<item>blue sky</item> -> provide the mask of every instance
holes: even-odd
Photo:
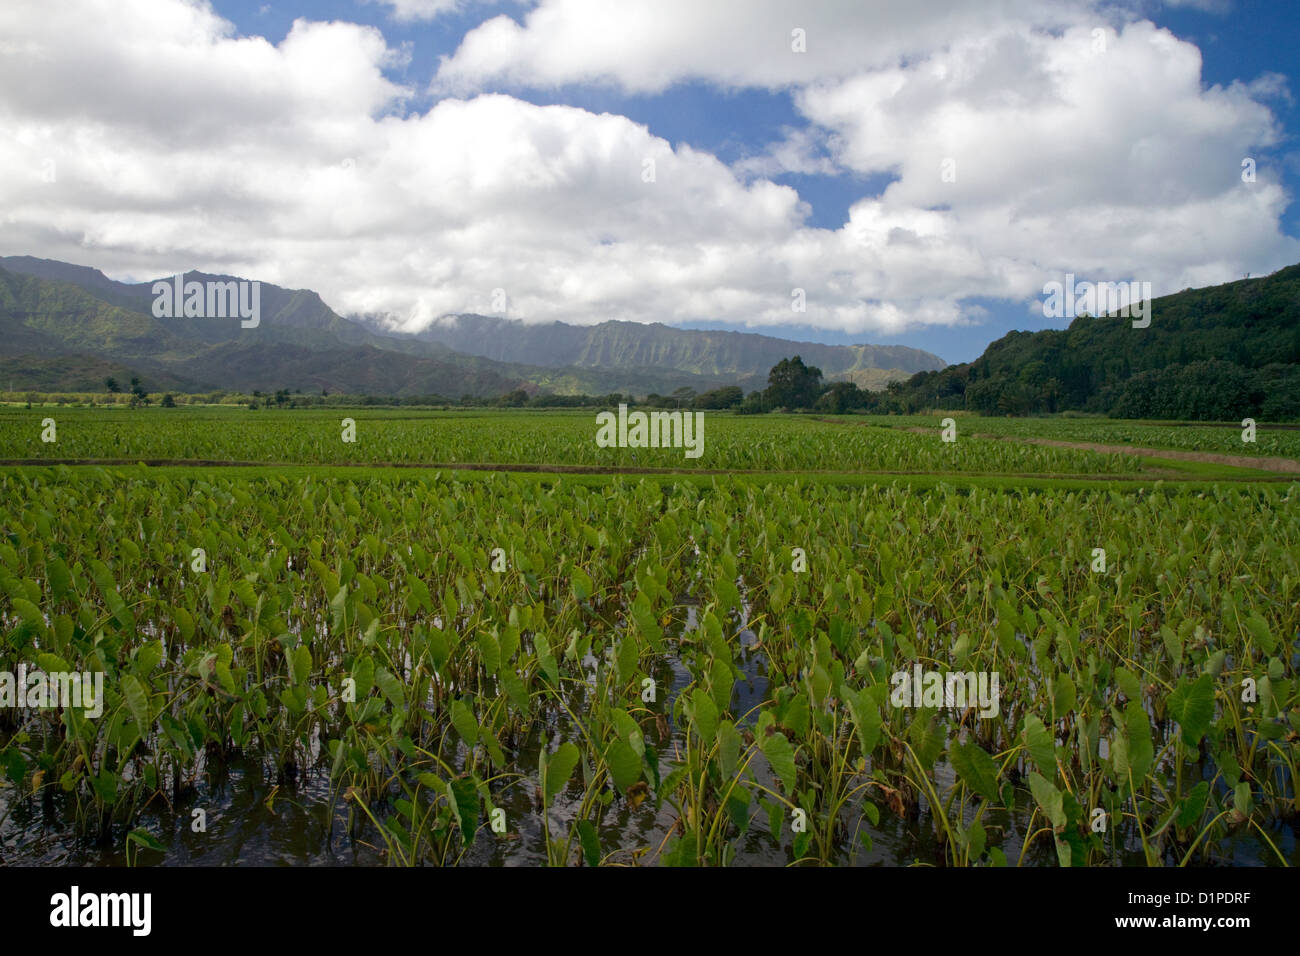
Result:
[[[1068,325],[1041,315],[1041,284],[1073,271],[1081,278],[1151,281],[1155,294],[1267,272],[1300,259],[1300,210],[1291,199],[1300,176],[1294,72],[1300,37],[1300,4],[1241,0],[1004,2],[995,15],[947,0],[863,4],[691,3],[634,1],[608,6],[642,22],[600,24],[585,0],[495,3],[413,0],[272,3],[214,0],[208,9],[178,0],[123,0],[121,29],[141,48],[193,44],[174,83],[196,107],[176,129],[128,78],[116,92],[105,141],[120,180],[74,194],[47,190],[2,249],[80,261],[119,277],[146,277],[177,267],[220,269],[318,289],[340,313],[382,315],[410,329],[451,311],[486,311],[498,289],[509,295],[508,313],[530,321],[624,319],[756,331],[816,341],[915,345],[953,361],[970,360],[1006,331]],[[88,117],[104,128],[104,110],[41,102],[0,101],[28,150],[40,109],[67,118],[66,142],[85,138]],[[247,142],[214,143],[205,115],[256,115]],[[174,205],[121,187],[121,173],[135,168],[141,181],[176,179]],[[807,26],[806,56],[781,49],[792,23]],[[1242,185],[1236,166],[1245,155],[1255,160],[1259,181]],[[937,162],[954,156],[955,183],[940,184]],[[660,174],[647,187],[634,174],[652,158]],[[64,146],[60,169],[92,164]],[[794,288],[805,290],[806,312],[789,307]],[[133,51],[107,52],[119,72]]]
[[[536,104],[563,103],[598,112],[617,112],[645,125],[673,143],[687,143],[730,162],[758,152],[786,126],[807,125],[794,108],[789,91],[723,90],[705,83],[686,82],[657,95],[631,95],[611,86],[568,85],[554,90],[502,87],[513,94]],[[1272,71],[1292,78],[1300,59],[1300,4],[1282,0],[1233,0],[1216,8],[1158,7],[1152,19],[1202,51],[1204,83],[1225,85]],[[262,35],[275,42],[283,40],[296,18],[337,19],[371,25],[383,31],[393,45],[411,43],[411,61],[390,73],[397,80],[427,81],[436,71],[439,58],[454,53],[465,33],[492,16],[505,15],[521,21],[526,10],[517,3],[478,4],[428,21],[395,20],[385,5],[347,0],[290,4],[237,0],[215,0],[213,8],[247,35]],[[876,177],[785,174],[776,180],[794,186],[813,207],[810,224],[833,229],[843,224],[849,205],[861,196],[878,193],[888,182]],[[1271,104],[1280,122],[1290,132],[1284,148],[1270,152],[1279,159],[1290,153],[1290,177],[1300,176],[1300,158],[1293,132],[1300,124],[1300,108],[1293,100]],[[1288,235],[1300,235],[1300,204],[1292,204],[1285,219]],[[427,93],[410,105],[426,109],[436,97]]]

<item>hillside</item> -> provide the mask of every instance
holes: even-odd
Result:
[[[1132,418],[1232,420],[1250,416],[1272,421],[1300,418],[1300,264],[1266,276],[1172,294],[1152,300],[1150,327],[1134,329],[1129,318],[1080,316],[1067,329],[1009,333],[989,345],[979,360],[919,374],[893,389],[894,404],[901,410],[962,407],[985,414],[1023,414],[1079,410]]]
[[[0,367],[0,385],[17,390],[70,391],[97,390],[109,375],[124,383],[138,373],[149,388],[188,391],[297,389],[332,393],[495,397],[520,388],[532,394],[542,390],[564,394],[667,393],[686,386],[701,392],[732,382],[730,376],[704,376],[669,369],[537,367],[457,353],[438,343],[383,335],[331,312],[314,292],[261,285],[262,317],[258,327],[245,329],[234,319],[153,318],[151,284],[115,283],[97,271],[45,260],[5,261],[1,263],[35,267],[48,278],[8,271],[0,264],[0,332],[7,346]],[[187,272],[187,279],[227,278]]]
[[[414,354],[376,346],[385,339],[332,313],[314,293],[261,285],[261,321],[256,328],[242,328],[238,319],[153,318],[150,284],[132,285],[112,282],[95,270],[32,259],[45,275],[63,275],[62,280],[0,269],[0,333],[7,345],[0,382],[15,389],[69,390],[98,389],[109,374],[123,382],[138,373],[148,388],[194,391],[290,388],[311,391],[387,394],[426,394],[491,396],[529,385],[526,376],[452,353],[432,343],[413,343]],[[186,278],[215,278],[189,272]]]
[[[800,353],[821,364],[828,380],[850,380],[877,389],[918,369],[941,367],[941,361],[928,353],[902,347],[834,346],[792,342],[756,334],[679,330],[662,326],[610,321],[591,328],[557,324],[541,326],[482,316],[462,316],[417,335],[394,334],[372,324],[339,316],[314,292],[260,283],[260,322],[244,329],[237,319],[153,317],[153,282],[119,283],[94,268],[27,256],[0,257],[0,330],[8,347],[0,372],[18,389],[83,390],[94,385],[92,369],[102,367],[119,380],[138,373],[149,385],[187,390],[295,389],[370,394],[494,397],[516,389],[588,395],[669,393],[686,387],[701,393],[728,384],[751,390],[765,387],[769,369],[783,358]],[[186,281],[232,281],[236,277],[187,271]]]
[[[866,387],[882,388],[886,380],[944,367],[942,359],[930,353],[903,346],[850,345],[846,346],[791,341],[755,333],[679,329],[659,324],[608,321],[592,326],[575,326],[560,322],[528,325],[518,320],[472,314],[449,316],[417,334],[418,339],[438,342],[452,349],[505,362],[523,362],[552,367],[571,366],[581,368],[655,368],[712,377],[750,389],[765,387],[769,369],[782,359],[799,353],[807,363],[821,368],[827,381],[852,380]]]
[[[260,322],[255,328],[242,328],[237,321],[176,317],[164,319],[167,331],[195,345],[229,342],[242,344],[284,342],[313,347],[327,338],[325,345],[365,345],[422,355],[446,354],[446,347],[386,336],[334,313],[314,291],[286,289],[266,282],[260,282]],[[113,281],[94,268],[26,256],[0,257],[0,269],[36,278],[73,285],[99,301],[135,313],[152,317],[154,280],[135,284]],[[185,281],[232,281],[238,277],[186,271]]]

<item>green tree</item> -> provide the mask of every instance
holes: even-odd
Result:
[[[771,369],[768,380],[769,386],[764,395],[765,401],[771,407],[812,408],[821,392],[822,373],[819,368],[805,365],[799,355],[791,359],[784,359]]]
[[[723,409],[735,407],[740,404],[744,399],[743,389],[738,386],[726,386],[699,394],[695,401],[693,406],[698,409]]]
[[[151,403],[147,393],[138,377],[133,377],[130,381],[131,387],[131,397],[129,405],[132,409],[142,404],[147,405]]]
[[[818,411],[823,411],[833,414],[843,414],[853,409],[866,407],[868,395],[861,391],[854,382],[834,382],[818,399],[815,406]]]

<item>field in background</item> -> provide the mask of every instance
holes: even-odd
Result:
[[[932,474],[1074,475],[1137,475],[1143,466],[1132,457],[995,440],[992,436],[1039,436],[1115,440],[1123,433],[1162,444],[1154,426],[1133,425],[1128,432],[1113,423],[1058,420],[1028,423],[976,418],[957,418],[957,442],[941,442],[940,417],[874,418],[859,416],[745,416],[705,411],[704,455],[689,459],[681,448],[598,448],[594,413],[590,411],[432,411],[370,408],[277,410],[203,406],[173,408],[54,408],[0,408],[0,460],[64,460],[238,462],[293,464],[419,464],[445,467],[460,464],[550,464],[611,469],[697,469],[726,472],[882,472]],[[1242,444],[1239,427],[1169,429],[1163,447],[1205,446],[1245,454],[1300,454],[1300,432],[1262,430],[1257,446]],[[42,442],[42,420],[54,418],[57,441]],[[342,441],[343,418],[356,421],[356,442]]]
[[[1103,444],[1119,444],[1166,449],[1236,455],[1279,456],[1300,460],[1300,425],[1257,424],[1255,442],[1242,441],[1243,428],[1240,423],[1218,423],[1140,422],[1094,417],[1011,418],[968,416],[955,418],[967,434],[1017,438],[1037,438]],[[950,413],[937,413],[932,416],[838,416],[834,419],[849,422],[862,421],[885,427],[933,427],[938,418]]]

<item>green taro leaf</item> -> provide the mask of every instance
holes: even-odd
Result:
[[[189,611],[184,608],[178,606],[172,608],[172,615],[183,642],[188,644],[192,641],[195,630],[195,626],[193,618]]]
[[[1255,644],[1267,655],[1272,655],[1275,651],[1277,642],[1271,631],[1267,622],[1256,613],[1252,613],[1250,617],[1245,622]]]
[[[217,660],[214,665],[214,672],[217,678],[218,684],[229,694],[236,695],[236,687],[230,667],[227,663],[221,660]]]
[[[855,696],[849,695],[848,700],[850,713],[854,722],[863,756],[869,756],[874,750],[880,737],[882,723],[878,706],[865,688]]]
[[[251,583],[245,579],[240,579],[232,583],[232,590],[246,608],[251,610],[256,607],[257,599],[256,593]]]
[[[1213,679],[1210,674],[1203,674],[1192,682],[1179,684],[1167,699],[1168,712],[1179,725],[1184,743],[1196,747],[1209,728],[1213,719],[1215,705]]]
[[[586,601],[594,591],[594,585],[592,579],[583,569],[575,565],[571,570],[571,580],[574,592],[579,601]]]
[[[583,819],[579,821],[576,827],[585,862],[588,866],[595,867],[599,866],[601,855],[597,830],[590,820]]]
[[[924,712],[919,712],[909,729],[909,733],[917,760],[926,771],[931,770],[935,762],[943,752],[946,743],[947,731],[945,723],[940,714],[935,713],[928,720],[924,719]]]
[[[807,696],[801,692],[793,696],[780,714],[780,723],[791,730],[799,738],[805,737],[808,732],[810,716]]]
[[[291,670],[290,677],[295,686],[303,684],[310,674],[312,665],[312,655],[310,649],[300,644],[289,655]]]
[[[1040,772],[1054,780],[1057,772],[1054,751],[1054,742],[1051,734],[1038,716],[1031,714],[1026,716],[1024,723],[1024,737],[1031,756]]]
[[[387,669],[381,667],[376,669],[374,679],[381,692],[389,701],[399,713],[406,710],[406,701],[404,689],[400,680]]]
[[[501,655],[500,647],[496,638],[488,631],[480,630],[476,637],[476,641],[483,664],[489,674],[496,674],[499,668]]]
[[[743,787],[737,787],[731,791],[727,801],[727,811],[732,825],[742,834],[747,831],[749,824],[749,806],[752,795]]]
[[[360,704],[364,701],[374,685],[375,669],[374,659],[368,656],[362,656],[357,659],[353,666],[351,675],[355,684],[356,703]]]
[[[976,819],[966,830],[966,845],[971,859],[976,859],[983,853],[986,843],[987,836],[984,826]]]
[[[42,652],[37,654],[36,661],[41,670],[48,674],[54,672],[70,672],[71,668],[63,658],[51,653]]]
[[[763,753],[780,779],[787,794],[794,794],[797,777],[795,750],[782,733],[760,736],[760,748]]]
[[[94,791],[103,802],[110,805],[116,802],[118,783],[118,776],[108,769],[103,769],[96,775],[90,777]]]
[[[70,591],[72,581],[71,574],[66,564],[56,556],[51,555],[46,558],[45,565],[48,579],[51,589],[52,596],[57,600],[61,599]]]
[[[148,674],[160,663],[164,655],[164,649],[161,640],[154,640],[142,645],[136,654],[135,663],[138,670],[143,674]]]
[[[544,675],[553,687],[559,687],[559,674],[557,665],[547,640],[542,634],[535,634],[533,639],[538,661]]]
[[[480,805],[479,795],[474,779],[467,777],[460,777],[450,781],[446,791],[455,816],[459,823],[465,846],[472,843],[479,823]]]
[[[406,580],[408,592],[412,595],[418,607],[427,613],[432,611],[432,603],[429,589],[423,580],[416,575],[408,574]]]
[[[1179,828],[1186,828],[1199,823],[1203,816],[1207,803],[1209,792],[1209,783],[1203,780],[1198,783],[1179,804],[1177,819],[1176,823]]]
[[[642,767],[640,758],[630,745],[622,740],[615,739],[610,745],[605,756],[614,784],[619,790],[624,792],[640,778]]]
[[[717,737],[719,748],[719,765],[724,779],[731,779],[735,774],[742,743],[742,739],[735,727],[730,721],[723,721],[718,728]]]
[[[505,667],[500,670],[498,677],[510,700],[516,709],[526,714],[529,710],[529,693],[524,683],[512,669]]]
[[[1054,687],[1054,715],[1058,720],[1063,718],[1076,707],[1076,689],[1075,684],[1070,675],[1062,672],[1057,677]]]
[[[618,737],[626,741],[633,750],[639,757],[645,755],[645,745],[644,736],[640,726],[626,711],[618,708],[613,708],[611,715]]]
[[[1028,775],[1031,790],[1036,801],[1042,809],[1054,827],[1062,827],[1066,825],[1066,815],[1064,809],[1062,792],[1037,772],[1030,771]]]
[[[1234,812],[1238,818],[1243,820],[1249,818],[1253,803],[1251,788],[1249,782],[1243,781],[1236,785],[1234,789],[1233,808]]]
[[[133,674],[124,674],[121,679],[121,688],[128,707],[139,728],[142,735],[147,734],[151,724],[149,717],[148,695],[142,683]]]
[[[729,662],[719,658],[714,660],[710,673],[710,687],[713,701],[719,713],[726,712],[730,704],[734,682],[734,676]]]
[[[1135,784],[1148,773],[1154,758],[1154,753],[1149,718],[1139,700],[1131,700],[1127,706],[1125,715],[1128,744],[1128,756]]]
[[[564,742],[545,764],[544,777],[545,783],[544,792],[548,801],[552,800],[567,783],[578,763],[580,755],[577,747],[571,742]]]
[[[450,709],[452,724],[467,746],[472,748],[478,740],[479,730],[479,725],[470,707],[461,700],[457,699],[452,701]]]
[[[1138,679],[1133,673],[1122,667],[1116,667],[1115,672],[1115,679],[1121,691],[1128,700],[1132,701],[1141,699],[1141,691]]]
[[[620,683],[625,683],[636,675],[638,663],[638,647],[635,636],[627,633],[620,642],[616,659],[618,679]]]
[[[997,780],[998,768],[992,757],[981,747],[973,742],[951,747],[949,755],[954,769],[971,790],[988,801],[996,803],[1000,798]]]
[[[25,625],[42,638],[47,634],[47,628],[44,617],[39,607],[25,599],[15,597],[11,599],[13,607]]]
[[[701,689],[697,687],[694,691],[691,698],[694,713],[693,720],[697,734],[706,746],[711,744],[715,738],[717,728],[718,716],[717,708],[710,696]]]
[[[150,850],[160,852],[166,852],[166,847],[154,836],[142,827],[137,827],[128,833],[126,838],[128,843],[134,843],[138,846]]]
[[[814,664],[808,678],[813,703],[817,708],[821,707],[830,689],[830,678],[825,668],[818,664]]]

